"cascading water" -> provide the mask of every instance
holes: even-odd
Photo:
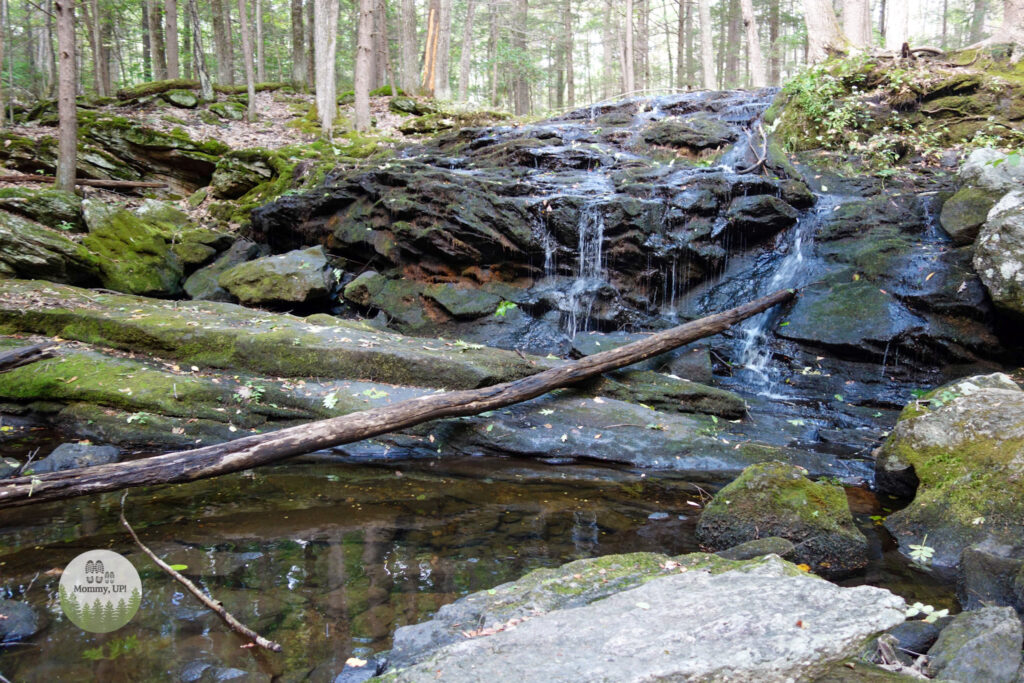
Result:
[[[581,210],[578,228],[579,233],[578,250],[578,267],[577,276],[568,293],[568,306],[566,331],[572,339],[578,331],[587,331],[593,306],[599,291],[604,284],[603,249],[605,221],[601,204],[595,201],[587,203]]]

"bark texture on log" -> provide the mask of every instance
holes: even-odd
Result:
[[[301,454],[366,439],[436,419],[473,415],[529,400],[555,389],[575,384],[595,376],[639,362],[699,339],[719,333],[741,321],[795,297],[794,290],[781,290],[753,302],[655,334],[648,338],[520,379],[483,388],[428,395],[351,414],[192,450],[162,455],[139,460],[11,479],[0,486],[0,509],[140,486],[187,482],[217,476],[272,463]]]
[[[54,357],[53,349],[56,345],[50,341],[38,344],[20,348],[5,352],[0,354],[0,373],[9,371],[19,367],[33,363],[42,360]]]

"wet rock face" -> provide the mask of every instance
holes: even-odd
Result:
[[[974,266],[989,292],[996,307],[1016,321],[1024,321],[1024,190],[1018,189],[1005,195],[991,210],[975,245]]]
[[[717,273],[729,250],[752,248],[793,224],[797,214],[789,200],[805,206],[809,196],[789,181],[735,174],[735,168],[750,165],[745,131],[767,106],[773,91],[750,93],[702,93],[626,101],[615,106],[581,110],[556,119],[529,126],[464,129],[448,134],[374,170],[338,173],[314,194],[284,197],[253,212],[252,238],[280,252],[317,243],[346,258],[355,275],[368,264],[389,284],[375,283],[376,296],[364,289],[351,302],[370,311],[383,310],[401,330],[427,332],[454,321],[488,317],[497,297],[517,303],[536,320],[552,312],[568,336],[581,329],[613,329],[651,321],[658,308],[674,301],[689,285]],[[426,311],[421,318],[407,312],[416,308]]]
[[[987,607],[980,610],[960,613],[940,634],[938,640],[929,651],[929,672],[938,679],[962,681],[989,681],[993,683],[1016,683],[1021,662],[1022,624],[1016,613],[1008,607]]]
[[[59,446],[47,456],[37,463],[33,463],[29,468],[35,473],[53,472],[116,462],[120,453],[117,448],[110,446],[100,446],[76,443],[66,443]]]

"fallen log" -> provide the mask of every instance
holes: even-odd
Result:
[[[76,179],[74,184],[82,186],[116,189],[157,188],[164,188],[168,187],[167,183],[147,181],[131,181],[96,179]],[[0,175],[0,182],[17,183],[47,183],[51,184],[55,182],[55,177],[31,174],[13,174],[11,175]]]
[[[22,477],[6,480],[0,488],[0,509],[141,486],[178,483],[213,477],[276,462],[301,454],[370,438],[436,419],[473,415],[529,400],[555,389],[576,384],[586,379],[636,363],[705,337],[722,332],[734,324],[795,297],[795,290],[781,290],[762,298],[723,312],[684,324],[621,347],[589,356],[527,377],[483,388],[431,394],[385,406],[200,448],[131,461]]]
[[[16,349],[4,353],[0,353],[0,373],[9,371],[19,367],[33,363],[42,360],[54,357],[54,349],[56,345],[51,341],[42,343]]]

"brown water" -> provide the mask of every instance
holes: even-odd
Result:
[[[48,627],[29,642],[0,650],[0,672],[12,680],[224,680],[236,670],[241,680],[332,680],[348,657],[388,649],[394,628],[421,620],[460,596],[515,579],[534,568],[558,565],[576,558],[642,550],[676,554],[698,550],[693,534],[703,490],[685,481],[606,468],[550,466],[506,459],[472,459],[395,463],[332,463],[287,465],[157,490],[136,489],[129,497],[126,514],[142,538],[163,560],[189,566],[183,573],[208,590],[245,623],[285,646],[282,654],[255,653],[137,551],[117,522],[119,494],[108,494],[0,513],[0,595],[26,600],[48,616]],[[130,556],[142,576],[144,598],[139,613],[128,626],[107,635],[83,633],[59,613],[57,571],[81,551],[106,547]],[[911,569],[873,533],[876,559],[868,573],[871,583],[887,585],[908,598],[954,608],[948,585]],[[855,499],[867,528],[878,505],[870,496]]]

